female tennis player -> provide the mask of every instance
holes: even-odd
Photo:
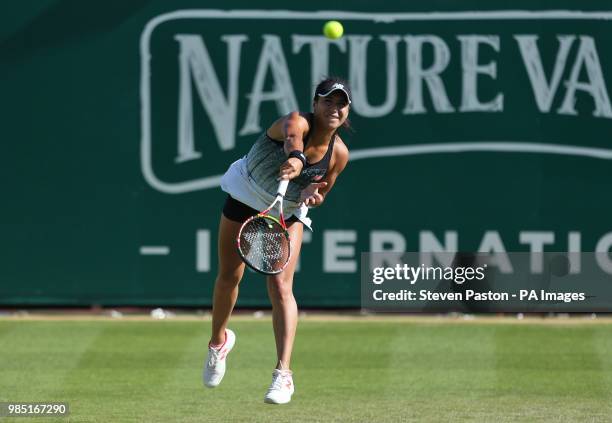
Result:
[[[307,216],[308,208],[321,205],[348,161],[349,154],[346,146],[338,135],[339,127],[347,127],[351,95],[347,82],[338,78],[326,78],[315,88],[312,113],[293,112],[277,120],[256,141],[246,156],[233,163],[221,179],[221,187],[228,194],[220,221],[218,245],[219,268],[214,290],[213,301],[212,334],[203,376],[205,387],[217,387],[225,374],[227,355],[235,345],[236,335],[227,326],[238,295],[238,286],[246,267],[237,251],[236,239],[243,222],[268,207],[275,197],[280,178],[290,180],[283,203],[290,240],[291,255],[288,263],[281,273],[267,277],[267,289],[273,309],[273,327],[276,341],[277,361],[271,384],[264,398],[264,402],[276,404],[288,403],[294,391],[290,362],[298,318],[297,305],[292,291],[293,277],[301,246],[304,225],[311,229],[311,221]]]

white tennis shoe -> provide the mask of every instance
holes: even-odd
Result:
[[[264,401],[265,403],[276,404],[284,404],[289,403],[294,392],[294,386],[292,378],[292,372],[289,370],[284,370],[274,369],[272,382],[265,396]]]
[[[224,344],[220,348],[216,349],[209,346],[207,359],[204,368],[203,377],[204,385],[209,388],[213,388],[218,386],[222,380],[224,376],[226,368],[226,360],[227,356],[234,346],[236,340],[236,336],[232,330],[226,329],[225,333],[226,337]]]

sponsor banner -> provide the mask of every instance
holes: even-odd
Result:
[[[611,126],[612,30],[612,10],[581,10],[574,2],[559,0],[556,9],[503,9],[477,10],[481,3],[440,2],[435,11],[402,3],[385,3],[374,9],[358,4],[329,12],[323,0],[302,4],[298,12],[277,1],[260,10],[250,2],[236,0],[231,7],[217,2],[195,10],[191,1],[177,0],[170,5],[157,2],[109,8],[97,1],[85,6],[53,1],[45,11],[12,5],[13,12],[0,17],[4,31],[0,87],[2,97],[5,183],[1,213],[0,304],[210,306],[217,269],[218,224],[225,195],[219,188],[219,178],[232,162],[245,155],[256,138],[276,119],[293,110],[311,111],[314,84],[327,74],[341,75],[350,80],[353,96],[350,118],[355,131],[341,134],[350,151],[350,162],[321,207],[311,211],[315,232],[305,234],[293,291],[301,307],[360,307],[360,252],[411,251],[609,251],[611,244]],[[264,278],[246,271],[237,306],[269,307]],[[334,41],[322,36],[323,22],[332,19],[342,21],[346,35]]]

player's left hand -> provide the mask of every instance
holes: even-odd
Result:
[[[324,198],[322,194],[318,192],[319,189],[327,186],[327,182],[320,182],[316,183],[312,183],[301,191],[300,197],[300,201],[304,203],[307,207],[315,207],[319,205],[323,202]]]

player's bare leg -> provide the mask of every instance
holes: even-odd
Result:
[[[273,381],[265,397],[265,402],[280,404],[289,402],[294,390],[290,365],[291,356],[296,330],[298,317],[297,306],[292,290],[293,278],[301,247],[303,231],[303,224],[299,222],[290,223],[288,228],[290,235],[292,256],[284,271],[277,275],[269,276],[267,280],[268,293],[273,307],[273,324],[277,353],[277,364],[273,374]]]
[[[277,366],[280,370],[282,362],[282,367],[288,369],[290,365],[291,354],[296,331],[298,315],[296,302],[292,292],[293,278],[299,255],[302,241],[303,225],[301,222],[293,222],[288,225],[291,243],[291,258],[284,271],[277,275],[268,276],[267,281],[268,292],[273,308],[273,325],[278,359]]]
[[[218,252],[219,261],[218,266],[218,274],[216,279],[213,297],[212,326],[211,344],[222,344],[225,340],[225,331],[232,311],[236,302],[239,289],[238,285],[244,273],[245,265],[237,253],[236,244],[236,237],[242,224],[228,219],[222,215],[219,227]]]
[[[244,272],[244,264],[238,255],[235,246],[235,240],[241,224],[230,220],[222,216],[219,228],[218,248],[219,252],[219,268],[214,290],[213,301],[212,335],[209,343],[208,354],[204,367],[203,382],[206,387],[213,388],[219,385],[225,374],[227,356],[234,346],[236,338],[235,334],[227,328],[228,321],[237,299],[238,293],[238,286]]]

